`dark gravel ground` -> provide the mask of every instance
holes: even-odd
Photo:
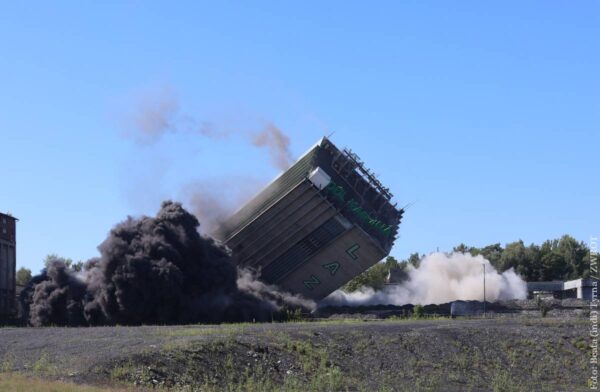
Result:
[[[3,371],[17,371],[93,384],[123,383],[149,389],[160,387],[181,390],[361,390],[508,391],[533,390],[568,391],[587,390],[589,350],[589,327],[587,319],[523,318],[406,320],[368,321],[346,320],[273,324],[238,324],[203,326],[161,326],[70,328],[0,328],[0,359]]]

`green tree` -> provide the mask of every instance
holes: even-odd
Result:
[[[453,248],[453,252],[464,253],[470,253],[472,248],[470,247],[469,247],[463,243],[461,243]]]
[[[422,257],[418,252],[416,253],[412,253],[406,261],[407,263],[412,264],[413,267],[418,268],[420,264],[421,259],[425,256],[423,255]]]
[[[565,261],[561,254],[556,251],[551,251],[544,254],[541,259],[542,265],[542,270],[540,276],[541,280],[547,281],[552,280],[563,280],[565,276],[569,274],[568,266]]]
[[[390,256],[384,262],[380,262],[374,265],[361,274],[355,277],[343,286],[342,289],[347,292],[353,292],[358,290],[362,287],[369,287],[375,290],[379,290],[383,288],[386,282],[390,269],[404,268],[404,263],[399,263],[394,257]]]
[[[31,270],[30,270],[26,268],[22,267],[17,271],[16,276],[16,284],[19,285],[24,286],[31,280],[32,276]]]
[[[537,281],[541,280],[541,276],[543,267],[542,265],[540,247],[534,244],[530,244],[526,249],[525,253],[526,255],[526,262],[520,264],[517,268],[517,273],[521,275],[525,280],[530,281]]]
[[[83,270],[84,263],[82,261],[78,261],[78,262],[71,264],[71,267],[74,271],[79,272]]]
[[[559,239],[547,240],[539,247],[539,272],[538,277],[542,280],[564,280],[575,279],[589,276],[590,254],[589,247],[583,242],[579,242],[569,235],[564,235]]]
[[[522,266],[528,263],[527,256],[526,248],[522,240],[521,240],[507,244],[501,254],[498,266],[499,271],[505,271],[511,268],[517,270]]]
[[[385,265],[390,269],[399,268],[400,266],[400,264],[397,259],[396,260],[393,256],[389,256],[386,258]]]
[[[492,265],[498,270],[501,260],[502,254],[504,250],[499,242],[495,244],[489,245],[482,248],[481,249],[473,248],[474,249],[472,253],[474,255],[478,255],[478,254],[482,255],[485,259],[489,260]]]
[[[44,260],[44,264],[46,268],[54,261],[62,262],[68,267],[72,267],[73,263],[72,259],[68,258],[64,258],[59,256],[55,254],[48,254]]]
[[[425,317],[424,316],[424,307],[421,305],[415,305],[413,308],[413,313],[414,317],[419,318]]]
[[[563,235],[558,241],[556,248],[556,252],[561,255],[566,265],[565,267],[566,273],[563,279],[576,279],[588,274],[589,274],[590,258],[590,253],[587,245],[583,242],[579,242],[574,238],[568,235]]]

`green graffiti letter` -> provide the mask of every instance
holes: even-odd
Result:
[[[358,256],[356,254],[356,253],[360,248],[361,247],[357,244],[354,244],[354,245],[347,249],[346,252],[353,260],[357,260],[358,258]]]
[[[306,288],[313,291],[313,287],[320,284],[321,283],[319,279],[314,275],[311,275],[309,280],[302,281]]]
[[[336,274],[340,267],[340,264],[337,262],[333,262],[329,263],[322,265],[322,267],[328,270],[329,270],[331,276],[333,276]]]

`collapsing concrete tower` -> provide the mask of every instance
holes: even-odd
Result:
[[[356,154],[347,149],[340,150],[326,138],[322,138],[318,143],[222,225],[213,235],[231,249],[235,262],[240,266],[253,268],[261,271],[261,280],[278,286],[285,290],[316,300],[322,299],[388,255],[396,237],[403,210],[391,204],[392,195],[363,164]]]

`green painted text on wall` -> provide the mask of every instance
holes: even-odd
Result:
[[[353,260],[357,260],[358,258],[358,256],[356,254],[356,253],[360,248],[361,247],[357,244],[355,244],[346,250],[346,252]]]
[[[386,224],[377,219],[371,217],[360,205],[355,199],[351,199],[346,202],[346,192],[344,188],[338,185],[332,180],[325,189],[329,193],[338,201],[345,204],[349,211],[350,211],[361,221],[377,230],[386,236],[390,235],[392,230],[392,226]]]
[[[326,269],[330,272],[331,277],[332,276],[334,276],[337,272],[341,266],[340,265],[338,262],[330,262],[332,263],[328,263],[321,266]]]
[[[309,280],[307,280],[303,281],[303,283],[309,290],[313,290],[313,288],[321,283],[319,279],[314,275],[311,275]]]

